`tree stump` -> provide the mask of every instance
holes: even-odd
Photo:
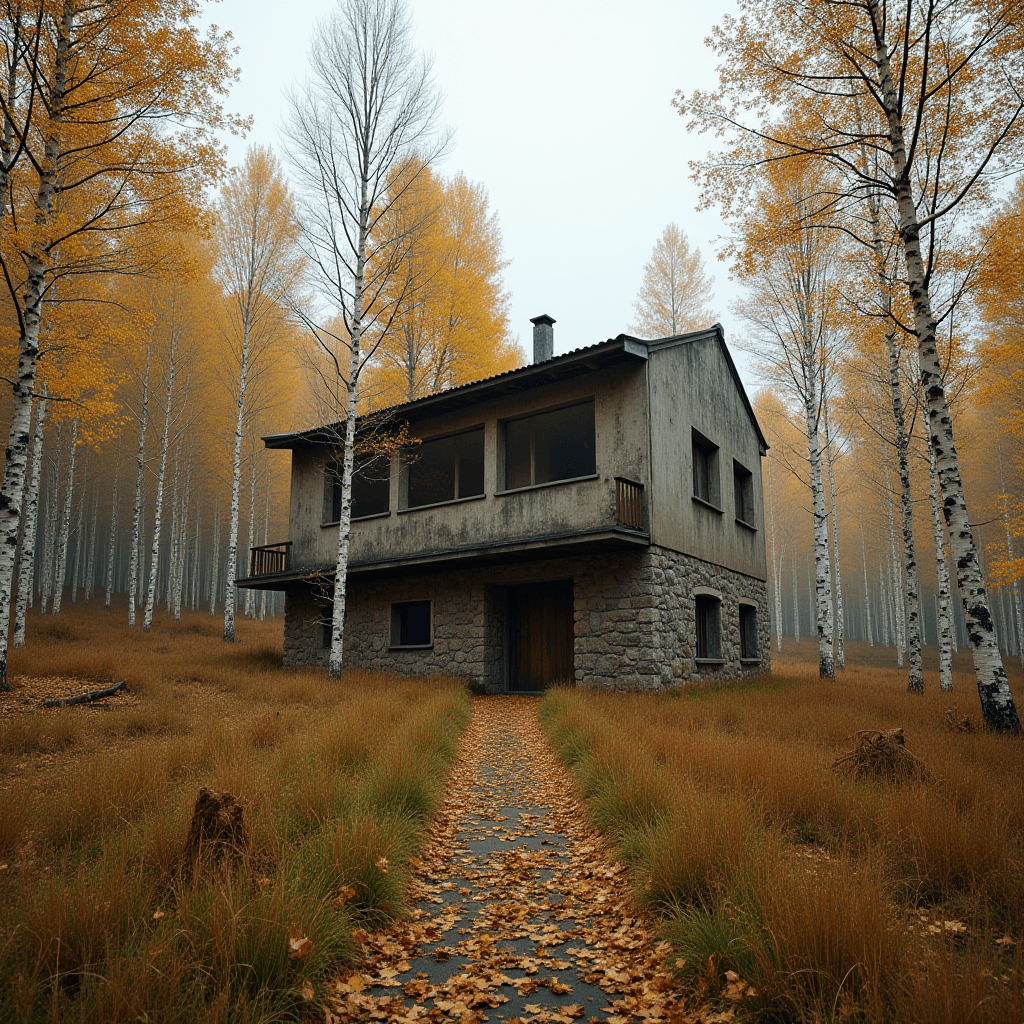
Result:
[[[197,797],[183,853],[183,866],[187,874],[192,875],[211,868],[236,866],[249,848],[249,832],[243,818],[243,809],[230,793],[218,793],[202,786]]]

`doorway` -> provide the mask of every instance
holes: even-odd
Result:
[[[509,586],[508,591],[509,666],[508,687],[510,691],[539,691],[556,682],[571,682],[574,678],[573,580],[564,580]]]

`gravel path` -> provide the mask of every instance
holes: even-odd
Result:
[[[365,936],[363,969],[338,980],[328,1018],[353,1021],[564,1022],[579,1020],[608,1022],[708,1020],[704,1015],[684,1016],[681,995],[663,968],[666,951],[631,914],[624,866],[610,862],[602,840],[586,826],[566,772],[556,760],[539,726],[536,698],[500,697],[476,698],[446,799],[419,860],[415,860],[411,916],[385,932]]]

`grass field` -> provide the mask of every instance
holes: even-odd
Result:
[[[0,1021],[264,1021],[284,1019],[313,1001],[330,968],[352,955],[352,929],[401,912],[408,860],[417,848],[421,827],[435,808],[469,708],[465,686],[352,672],[334,684],[321,672],[280,670],[281,621],[239,622],[235,645],[221,642],[219,620],[198,614],[157,622],[150,634],[126,628],[123,611],[88,610],[29,620],[29,647],[12,653],[11,676],[19,690],[0,704]],[[202,785],[235,795],[251,835],[239,869],[186,870],[183,848],[196,795]],[[129,694],[102,705],[43,710],[20,701],[68,677],[90,683],[127,679]]]
[[[673,696],[551,691],[542,705],[541,716],[560,757],[573,768],[593,822],[612,837],[622,857],[633,866],[637,901],[662,916],[682,975],[702,988],[732,995],[753,1015],[770,1019],[950,1022],[1018,1022],[1024,1019],[1020,941],[1024,924],[1024,743],[1012,737],[948,731],[943,712],[955,704],[979,723],[977,693],[965,659],[958,659],[953,698],[938,693],[937,675],[930,671],[924,698],[906,695],[904,675],[885,665],[894,653],[853,645],[851,663],[833,684],[818,681],[816,646],[789,642],[772,677],[730,689],[693,688]],[[899,727],[936,781],[896,785],[846,780],[830,769],[858,730]],[[1017,699],[1022,693],[1019,668],[1009,667]]]

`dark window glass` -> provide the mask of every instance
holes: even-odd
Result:
[[[720,659],[720,602],[714,596],[700,595],[695,598],[696,614],[696,635],[697,647],[696,658],[701,659]]]
[[[754,526],[753,478],[752,473],[734,460],[734,481],[735,513],[736,517],[749,525]]]
[[[506,488],[510,489],[591,475],[596,472],[594,406],[592,401],[571,407],[508,422],[506,426]]]
[[[372,456],[357,461],[353,472],[351,517],[355,519],[389,512],[390,503],[390,458],[386,456]],[[340,522],[342,501],[341,468],[329,470],[327,479],[328,495],[325,503],[324,522]]]
[[[717,458],[718,448],[696,431],[692,431],[693,472],[693,492],[695,496],[712,505],[718,506],[718,481]]]
[[[741,658],[746,659],[754,659],[758,658],[757,643],[757,629],[756,608],[748,605],[739,605],[740,621],[740,636]]]
[[[332,641],[332,623],[328,622],[322,624],[322,630],[321,647],[326,649],[331,647]]]
[[[410,452],[408,471],[408,507],[412,508],[484,494],[484,482],[483,427],[450,437],[422,443]]]
[[[418,601],[392,604],[392,646],[428,646],[431,642],[431,601]]]

